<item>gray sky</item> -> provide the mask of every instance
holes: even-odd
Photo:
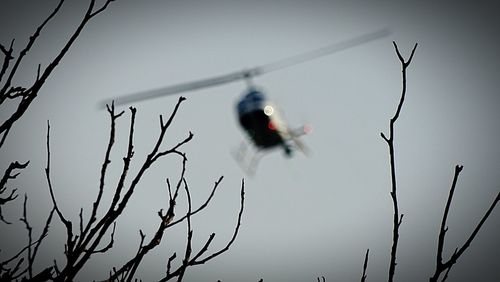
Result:
[[[400,210],[405,216],[400,231],[396,281],[423,281],[434,271],[437,234],[455,164],[464,165],[451,210],[445,250],[446,256],[463,243],[497,193],[500,156],[498,72],[498,8],[490,1],[277,1],[146,1],[118,0],[88,26],[45,85],[35,103],[12,130],[1,154],[2,168],[12,160],[32,160],[15,184],[29,194],[31,221],[42,224],[51,206],[44,176],[46,120],[51,121],[52,171],[55,191],[65,215],[76,220],[80,206],[89,207],[97,192],[99,172],[107,140],[109,120],[106,112],[95,109],[98,102],[107,98],[231,72],[266,63],[386,27],[394,32],[387,38],[254,79],[282,109],[290,124],[312,123],[314,133],[303,138],[313,154],[286,160],[279,151],[263,157],[255,177],[247,178],[230,154],[244,138],[235,121],[234,103],[245,88],[244,82],[188,93],[166,142],[173,146],[191,130],[196,138],[184,147],[189,158],[187,177],[195,203],[202,203],[218,176],[225,175],[220,191],[207,212],[193,220],[195,246],[201,246],[212,232],[217,233],[213,247],[224,245],[232,234],[238,210],[241,178],[246,178],[246,205],[240,234],[229,252],[207,264],[189,269],[186,281],[308,281],[324,275],[328,281],[359,281],[365,249],[370,248],[368,281],[381,281],[387,278],[392,227],[392,205],[390,197],[388,152],[379,132],[388,132],[388,123],[396,108],[401,89],[400,65],[390,41],[395,40],[406,57],[415,42],[420,43],[408,72],[408,95],[395,131]],[[150,236],[158,223],[157,211],[167,205],[166,176],[177,180],[179,163],[175,158],[161,162],[147,174],[117,227],[115,250],[94,259],[79,280],[98,279],[135,252],[139,242],[139,228]],[[471,246],[450,273],[449,281],[491,281],[499,278],[499,212],[495,210]],[[87,3],[69,0],[32,51],[17,82],[33,81],[37,64],[47,65],[80,18]],[[0,41],[6,45],[14,36],[19,49],[36,26],[58,1],[6,1],[0,13]],[[138,108],[135,169],[158,137],[158,114],[169,115],[178,95],[134,104]],[[185,232],[184,225],[166,236],[163,247],[146,259],[138,276],[146,282],[160,278],[171,252],[183,252]],[[63,227],[58,223],[53,226],[41,258],[49,260],[56,256],[62,265]],[[108,179],[118,178],[128,127],[128,114],[119,121],[112,173]],[[21,225],[6,231],[11,241],[21,245],[24,233]],[[17,219],[21,213],[20,200],[5,215]]]

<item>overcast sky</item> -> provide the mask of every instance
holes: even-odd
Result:
[[[192,130],[195,139],[183,147],[188,156],[187,177],[195,204],[201,204],[220,175],[225,175],[220,191],[206,213],[193,220],[195,249],[215,231],[214,247],[221,247],[229,240],[237,218],[241,178],[246,180],[246,200],[241,231],[230,251],[208,264],[190,268],[185,281],[314,281],[321,275],[329,281],[359,281],[365,251],[369,247],[368,281],[387,280],[392,228],[388,149],[379,132],[388,132],[389,118],[394,114],[401,91],[401,69],[391,41],[395,40],[406,57],[416,41],[419,45],[408,73],[408,95],[396,128],[395,144],[400,211],[405,214],[401,227],[395,280],[400,281],[424,281],[433,273],[439,225],[456,164],[464,165],[449,216],[445,255],[462,245],[498,192],[500,164],[500,99],[498,90],[499,62],[498,5],[490,1],[234,1],[226,0],[146,1],[118,0],[89,24],[45,85],[36,101],[12,130],[0,155],[2,169],[12,160],[30,160],[29,166],[14,184],[28,194],[33,225],[40,228],[51,207],[44,174],[46,121],[51,121],[52,171],[55,192],[64,213],[76,221],[80,207],[89,207],[97,192],[99,171],[107,141],[109,117],[96,106],[103,99],[214,76],[263,64],[383,28],[390,28],[392,35],[336,54],[259,77],[254,80],[279,105],[290,125],[311,124],[315,131],[302,139],[312,151],[308,157],[299,154],[288,160],[279,150],[264,156],[254,177],[247,177],[230,154],[245,139],[235,120],[235,103],[245,88],[243,81],[188,93],[168,136],[167,144],[174,145]],[[157,211],[167,205],[165,178],[178,179],[179,159],[160,162],[144,178],[122,218],[118,221],[115,248],[106,255],[97,256],[77,280],[101,279],[112,268],[134,254],[139,243],[139,228],[149,237],[158,224]],[[500,215],[496,209],[449,275],[449,281],[491,281],[500,279]],[[16,81],[27,84],[35,78],[37,64],[46,65],[53,58],[83,14],[87,1],[68,0],[30,53]],[[17,51],[58,1],[2,1],[0,13],[0,40],[5,46],[15,37]],[[158,115],[169,115],[179,96],[173,96],[137,103],[135,170],[158,137]],[[167,258],[174,252],[183,253],[186,226],[179,226],[165,237],[163,246],[145,260],[137,276],[147,282],[161,278]],[[64,229],[55,222],[40,256],[41,263],[56,257],[62,266]],[[126,146],[129,112],[119,120],[116,149],[108,182],[117,179]],[[21,224],[1,231],[13,245],[22,245],[25,234]],[[21,200],[3,212],[13,221],[21,216]]]

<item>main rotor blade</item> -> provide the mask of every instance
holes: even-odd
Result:
[[[303,53],[290,57],[283,59],[258,67],[256,72],[259,74],[262,74],[293,66],[294,65],[306,62],[338,52],[378,39],[385,37],[392,33],[387,29],[382,29],[368,34],[366,34],[333,44],[317,49]]]
[[[232,82],[235,81],[244,79],[247,72],[239,71],[228,74],[206,79],[163,87],[145,91],[138,92],[118,97],[112,99],[115,105],[121,105],[128,104],[139,101],[152,99],[165,96],[191,91],[203,88],[211,87]],[[101,102],[100,107],[104,108],[107,103],[111,102],[111,99],[107,99]]]
[[[390,35],[391,32],[387,29],[383,29],[377,31],[359,36],[343,41],[317,49],[303,53],[260,66],[210,78],[165,87],[129,94],[111,99],[107,99],[100,104],[103,109],[107,103],[114,99],[115,105],[129,104],[134,102],[156,98],[195,90],[215,86],[249,78],[285,68],[319,58],[341,51]]]

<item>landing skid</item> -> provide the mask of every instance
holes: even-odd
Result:
[[[254,176],[256,172],[260,159],[264,156],[264,152],[260,150],[254,151],[244,140],[237,149],[232,151],[232,155],[240,167],[246,174],[250,176]]]

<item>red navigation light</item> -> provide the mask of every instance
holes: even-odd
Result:
[[[269,121],[268,124],[268,129],[269,129],[273,131],[277,130],[276,129],[276,128],[272,121]]]

